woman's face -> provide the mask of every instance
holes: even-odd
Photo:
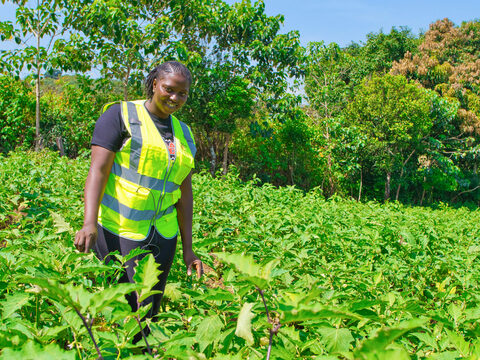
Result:
[[[153,82],[153,88],[152,105],[154,105],[153,113],[157,116],[164,119],[182,107],[187,100],[190,86],[188,81],[182,74],[172,73],[166,73],[160,78],[156,78]]]

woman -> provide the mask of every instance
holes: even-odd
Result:
[[[189,70],[179,62],[169,61],[154,68],[147,77],[145,83],[148,100],[107,104],[96,124],[92,140],[91,164],[85,187],[85,212],[83,228],[75,235],[75,247],[84,253],[93,248],[99,258],[108,261],[107,254],[116,250],[125,257],[132,249],[139,248],[147,250],[153,254],[162,271],[155,289],[163,292],[175,252],[178,228],[180,230],[183,247],[183,257],[189,276],[194,268],[199,278],[203,273],[202,263],[192,250],[192,223],[193,203],[191,175],[194,164],[195,147],[193,137],[189,127],[171,115],[183,106],[187,99],[192,79]],[[126,271],[120,281],[133,282],[135,261],[146,254],[135,257],[126,263]],[[162,293],[146,299],[141,305],[153,302],[148,317],[152,317],[158,312]],[[136,294],[132,294],[127,298],[134,312],[138,309]]]

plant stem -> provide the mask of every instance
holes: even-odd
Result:
[[[74,342],[77,352],[79,359],[82,359],[81,353],[77,340],[75,333],[75,332],[72,327],[71,330],[73,335],[74,341]]]
[[[140,331],[142,335],[146,344],[148,353],[151,355],[152,355],[152,353],[150,347],[148,343],[147,338],[143,330],[140,319],[139,320],[138,314],[135,318],[140,327]]]
[[[269,330],[270,333],[268,350],[267,351],[267,355],[266,359],[269,360],[270,358],[271,351],[273,340],[273,335],[277,334],[281,324],[279,323],[275,325],[271,319],[269,314],[268,307],[265,300],[264,295],[264,291],[262,290],[257,286],[256,287],[257,291],[258,291],[262,298],[265,308],[267,316],[268,321],[272,326]]]
[[[37,292],[36,297],[36,305],[35,309],[36,313],[36,325],[38,329],[39,326],[39,320],[40,316],[39,309],[39,296]]]
[[[267,354],[267,358],[265,359],[269,360],[270,358],[271,349],[273,340],[273,335],[277,333],[281,325],[279,324],[277,324],[274,328],[270,329],[270,333],[269,344]]]
[[[104,360],[103,359],[103,358],[99,348],[94,338],[93,334],[91,330],[91,327],[89,327],[85,318],[76,307],[74,309],[79,317],[81,318],[84,325],[86,327],[89,334],[96,349],[98,355],[98,359]],[[93,324],[93,320],[92,318],[92,322]]]
[[[263,290],[262,290],[257,286],[256,288],[257,290],[260,294],[262,298],[266,312],[267,316],[268,322],[271,323],[271,320],[269,314],[268,308],[264,297],[264,293]]]

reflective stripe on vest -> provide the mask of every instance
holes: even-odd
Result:
[[[130,162],[130,169],[134,170],[138,169],[140,159],[143,140],[141,130],[141,122],[139,118],[136,106],[133,102],[127,102],[127,118],[130,125],[131,137]]]
[[[144,106],[144,100],[133,102],[121,102],[122,118],[131,136],[116,154],[99,211],[99,223],[110,231],[120,236],[134,240],[144,240],[150,232],[150,228],[153,224],[159,233],[166,238],[173,238],[178,231],[178,227],[175,204],[181,196],[180,185],[194,166],[195,144],[189,127],[172,116],[172,130],[177,153],[174,161],[170,160],[167,148],[153,121]]]
[[[164,181],[156,178],[150,177],[146,175],[139,174],[136,170],[128,169],[114,162],[112,167],[111,172],[116,175],[133,183],[135,183],[143,187],[160,191],[162,191],[164,187]],[[179,188],[179,185],[169,181],[167,181],[165,185],[165,192],[172,192]]]
[[[191,135],[190,130],[186,124],[182,122],[180,122],[184,136],[190,149],[191,154],[192,152],[193,157],[195,157],[196,151],[196,147],[193,139]]]
[[[133,209],[121,203],[116,199],[108,194],[104,194],[102,204],[122,215],[124,217],[128,219],[136,221],[147,220],[151,220],[155,216],[155,218],[158,219],[165,215],[172,213],[175,205],[172,205],[166,209],[160,212],[156,216],[154,210],[139,210]]]

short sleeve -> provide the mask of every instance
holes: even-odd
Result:
[[[126,139],[130,136],[123,121],[121,111],[121,106],[117,103],[109,107],[99,118],[96,123],[92,138],[91,145],[96,145],[118,153]]]

